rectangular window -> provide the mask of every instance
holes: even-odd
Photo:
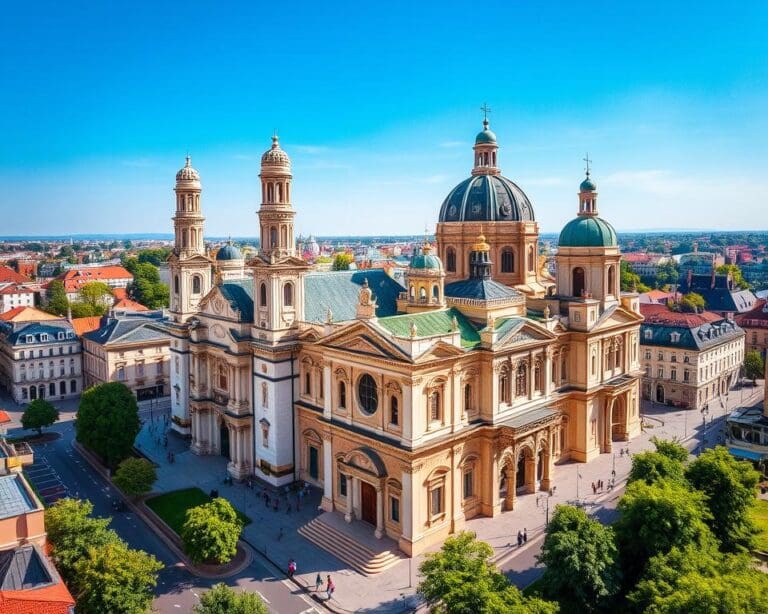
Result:
[[[394,523],[400,523],[400,502],[398,498],[390,495],[390,520]]]
[[[319,478],[319,453],[318,448],[310,445],[308,449],[309,463],[309,474],[311,478],[315,480]]]
[[[663,367],[659,367],[657,373],[657,377],[659,378],[663,378],[664,376],[664,371]]]
[[[136,366],[137,370],[137,376],[142,377],[144,376],[144,364],[143,362],[139,362]]]
[[[664,360],[664,356],[663,352],[658,352],[658,359],[659,361],[663,361]]]
[[[676,369],[672,369],[671,372],[671,380],[676,381],[677,379],[677,373]]]
[[[77,385],[76,380],[71,380],[70,385],[70,393],[75,393],[77,390]]]
[[[163,363],[161,362],[157,362],[156,365],[156,374],[159,375],[163,375]]]
[[[118,381],[124,381],[125,377],[124,367],[118,367],[117,370],[117,377]]]
[[[343,474],[339,474],[339,492],[340,496],[345,497],[347,496],[347,477]]]
[[[690,378],[690,374],[689,370],[685,370],[684,373],[684,382],[688,382]]]
[[[443,511],[443,486],[439,486],[432,489],[430,493],[430,515],[434,517],[435,516],[441,514]]]
[[[469,470],[464,472],[463,479],[463,495],[465,499],[474,496],[473,477],[473,470]]]

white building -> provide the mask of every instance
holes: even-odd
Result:
[[[24,285],[12,283],[0,283],[0,313],[5,313],[19,307],[34,307],[34,290]]]

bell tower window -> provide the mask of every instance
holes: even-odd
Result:
[[[501,273],[510,273],[514,272],[514,253],[510,248],[506,248],[502,251],[501,258]]]
[[[585,287],[585,270],[581,267],[575,267],[572,272],[572,296],[580,296],[584,293]]]
[[[446,267],[447,271],[452,272],[456,272],[456,252],[453,247],[449,247],[446,252]]]

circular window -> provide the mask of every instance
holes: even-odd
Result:
[[[358,395],[360,407],[364,413],[371,415],[376,412],[378,404],[378,396],[376,383],[373,377],[365,373],[360,379],[358,383]]]

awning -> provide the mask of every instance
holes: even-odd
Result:
[[[729,453],[736,457],[754,461],[758,461],[763,460],[767,455],[768,457],[768,452],[764,453],[760,453],[749,450],[739,449],[741,448],[728,447]]]

